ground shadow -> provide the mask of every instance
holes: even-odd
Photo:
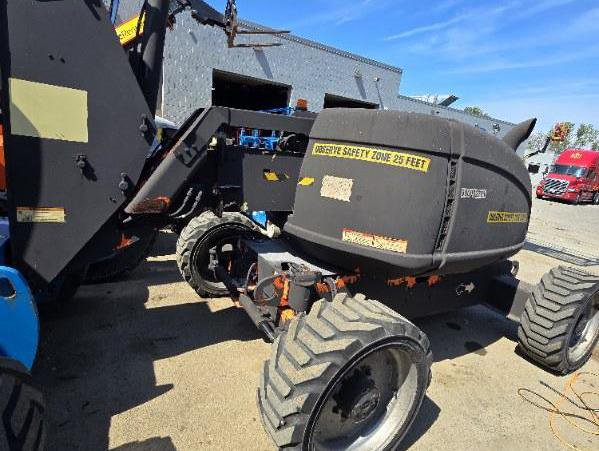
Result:
[[[179,235],[169,230],[161,230],[155,243],[147,256],[154,257],[171,255],[175,253],[176,245]]]
[[[176,264],[172,261],[148,261],[140,266],[125,283],[110,283],[82,287],[72,301],[57,309],[46,310],[41,315],[42,340],[33,374],[35,380],[45,393],[49,418],[48,449],[65,451],[76,450],[107,450],[109,446],[109,428],[112,417],[142,404],[165,393],[173,388],[172,384],[157,385],[153,362],[214,344],[230,340],[255,340],[262,338],[242,309],[232,307],[212,312],[205,303],[190,293],[188,302],[168,306],[164,295],[152,294],[147,287],[180,279]],[[170,437],[159,437],[140,443],[122,445],[118,450],[175,450]],[[144,304],[151,300],[152,308],[148,309]],[[165,306],[159,306],[163,298]]]
[[[170,437],[156,437],[140,442],[139,441],[126,444],[113,449],[110,451],[177,451]]]
[[[575,265],[583,267],[599,265],[599,257],[586,255],[583,253],[560,247],[551,247],[540,244],[527,241],[524,246],[523,249],[527,250]]]
[[[420,409],[414,421],[407,434],[399,446],[398,451],[403,451],[408,449],[418,441],[430,428],[435,422],[439,416],[441,410],[436,403],[427,396],[425,396]]]
[[[436,315],[424,318],[416,319],[415,323],[426,333],[430,341],[435,362],[454,359],[470,353],[475,353],[482,356],[486,355],[488,346],[505,337],[513,341],[517,341],[517,330],[518,324],[510,320],[485,306],[481,305],[466,308],[461,310]]]

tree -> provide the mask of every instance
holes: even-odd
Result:
[[[592,124],[584,123],[579,124],[579,125],[575,135],[576,138],[573,144],[574,147],[579,148],[590,148],[594,150],[599,150],[599,129],[596,129]]]
[[[551,141],[546,151],[558,154],[569,148],[583,148],[599,150],[599,129],[595,128],[592,124],[582,123],[576,128],[574,123],[568,122],[564,122],[568,130],[563,141]],[[546,143],[548,137],[552,135],[553,128],[547,132],[538,132],[531,135],[527,141],[528,150],[527,154],[540,151]]]
[[[469,106],[464,108],[464,112],[478,117],[486,117],[487,115],[481,108],[474,106]]]

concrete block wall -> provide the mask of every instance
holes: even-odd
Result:
[[[281,42],[284,46],[259,49],[245,48],[228,49],[224,32],[219,28],[199,25],[185,12],[178,16],[173,30],[167,32],[163,78],[161,113],[164,117],[176,123],[181,123],[194,109],[211,105],[213,69],[290,86],[290,105],[295,105],[298,98],[307,99],[310,111],[321,111],[326,93],[376,104],[381,108],[430,114],[454,119],[474,125],[493,133],[493,124],[498,124],[500,129],[498,136],[502,136],[510,130],[514,124],[494,118],[481,118],[467,114],[461,110],[436,105],[399,95],[402,73],[401,69],[336,49],[292,35],[279,37],[266,35],[240,36],[238,42]],[[139,12],[143,0],[121,0],[119,15],[120,20],[126,20]],[[256,30],[263,27],[244,21],[245,28]]]

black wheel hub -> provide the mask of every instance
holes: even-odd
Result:
[[[309,449],[314,450],[341,451],[359,451],[381,449],[387,449],[402,428],[410,413],[416,399],[418,376],[417,369],[410,355],[402,348],[388,343],[372,350],[352,367],[341,373],[318,409],[313,428],[310,432]]]
[[[375,410],[378,405],[380,398],[380,393],[371,377],[371,369],[367,366],[362,366],[354,370],[343,382],[339,387],[333,398],[336,402],[333,412],[340,416],[343,422],[350,419],[355,423],[360,423],[367,419]]]
[[[367,389],[359,396],[350,412],[349,417],[356,423],[362,422],[368,419],[376,409],[379,403],[380,397],[380,391],[375,387]]]

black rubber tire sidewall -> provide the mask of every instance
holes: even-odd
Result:
[[[46,433],[45,413],[45,406],[41,392],[33,387],[31,377],[28,371],[20,362],[4,357],[0,357],[0,423],[0,450],[5,451],[43,451]],[[13,431],[13,420],[16,415],[24,421],[21,422],[17,420],[17,424],[23,425],[23,429],[19,431]],[[28,423],[24,418],[32,418]]]
[[[208,230],[196,243],[191,251],[189,272],[193,282],[203,293],[206,296],[218,297],[227,296],[229,292],[223,283],[207,280],[201,273],[198,267],[199,259],[203,262],[207,259],[209,260],[209,250],[223,240],[231,236],[237,236],[251,231],[246,225],[239,223],[232,222],[222,224]]]

